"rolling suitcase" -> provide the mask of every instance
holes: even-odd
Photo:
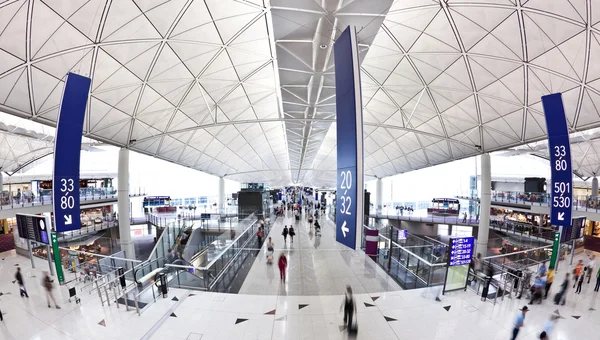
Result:
[[[559,305],[563,297],[563,293],[561,292],[560,292],[556,294],[554,298],[554,304]]]
[[[349,322],[348,330],[348,334],[352,336],[356,336],[358,332],[358,325],[356,313],[354,313],[354,320]]]

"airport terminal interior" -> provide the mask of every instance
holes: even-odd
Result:
[[[600,206],[598,179],[600,165],[600,0],[0,0],[0,340],[104,339],[255,340],[265,339],[544,340],[596,339],[600,333]]]

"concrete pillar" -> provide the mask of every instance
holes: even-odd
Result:
[[[480,193],[480,217],[476,252],[481,253],[484,258],[487,253],[488,240],[489,234],[490,213],[491,199],[491,169],[490,154],[481,154],[481,187],[479,191]]]
[[[129,259],[135,259],[134,245],[131,238],[130,223],[129,183],[129,150],[125,148],[121,148],[119,152],[118,165],[118,194],[119,232],[121,249],[125,252],[125,257]]]
[[[382,213],[383,205],[383,187],[382,180],[381,178],[377,178],[376,183],[376,213],[378,214]]]
[[[598,181],[597,177],[594,177],[592,180],[592,189],[591,198],[596,199],[598,195]]]
[[[219,177],[218,204],[218,213],[223,214],[227,213],[226,212],[226,208],[225,189],[225,181],[223,177]]]

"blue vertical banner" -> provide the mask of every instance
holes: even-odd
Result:
[[[53,208],[56,232],[60,232],[81,229],[80,214],[80,198],[79,193],[80,183],[80,154],[85,114],[89,91],[92,79],[69,72],[66,80],[59,113],[56,132],[54,156],[53,189]]]
[[[542,102],[545,115],[546,124],[548,139],[551,173],[551,210],[550,212],[551,224],[557,226],[571,226],[572,204],[572,171],[569,133],[561,93],[547,95],[542,97]]]
[[[359,60],[356,27],[348,26],[336,41],[334,45],[336,95],[337,177],[336,206],[336,240],[350,248],[355,249],[360,246],[363,228],[364,195],[363,191],[364,175],[363,158],[363,123]]]
[[[319,193],[318,190],[315,189],[315,201],[318,201],[319,197]]]

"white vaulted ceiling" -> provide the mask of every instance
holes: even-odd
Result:
[[[7,112],[55,125],[65,76],[69,70],[93,78],[84,131],[88,136],[210,173],[244,181],[277,180],[286,183],[290,182],[289,166],[283,123],[280,118],[268,18],[261,1],[185,0],[161,1],[99,0],[0,1],[0,102]]]
[[[383,177],[461,158],[539,141],[545,138],[545,125],[540,96],[561,91],[572,133],[600,126],[600,0],[374,0],[68,0],[0,1],[0,110],[54,126],[66,72],[73,71],[93,78],[84,132],[88,137],[124,147],[199,170],[240,181],[264,182],[276,185],[299,181],[307,184],[329,186],[335,183],[335,89],[331,49],[334,40],[348,24],[357,25],[362,62],[362,84],[365,130],[365,175]]]

